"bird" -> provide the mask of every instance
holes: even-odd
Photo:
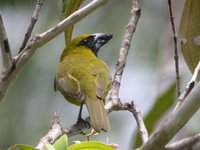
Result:
[[[83,104],[85,104],[89,114],[90,118],[90,123],[93,129],[98,133],[102,131],[106,132],[110,129],[110,125],[107,113],[104,107],[105,103],[105,99],[108,93],[112,86],[112,80],[110,72],[108,67],[104,61],[98,57],[98,53],[100,48],[108,42],[113,36],[112,34],[104,33],[95,33],[93,34],[84,34],[79,36],[75,38],[65,47],[61,56],[54,82],[54,89],[60,91],[61,93],[67,101],[73,104],[80,106],[80,108],[77,122],[83,120],[81,116]]]

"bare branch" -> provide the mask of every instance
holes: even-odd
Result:
[[[88,123],[90,123],[90,118],[88,117],[84,120],[81,121],[83,122],[79,122],[73,125],[69,128],[63,128],[63,134],[66,134],[68,137],[71,136],[79,134],[84,134],[84,132],[82,132],[86,129],[88,129],[92,126]]]
[[[27,30],[22,44],[20,48],[19,53],[24,49],[31,35],[31,34],[36,22],[37,22],[39,13],[43,3],[43,0],[37,0],[36,4],[35,9],[31,18],[31,21]]]
[[[174,47],[174,54],[175,64],[176,80],[176,89],[177,93],[176,91],[177,99],[180,95],[180,82],[179,67],[179,59],[177,47],[177,34],[175,26],[173,13],[172,10],[172,5],[171,0],[168,0],[168,3],[170,15],[170,19],[173,33]]]
[[[116,65],[115,73],[112,85],[112,88],[110,93],[109,100],[105,107],[106,108],[108,113],[112,112],[113,111],[127,110],[131,112],[135,118],[139,129],[143,144],[144,143],[148,140],[148,133],[145,126],[142,116],[138,108],[137,108],[135,103],[133,101],[131,104],[129,103],[122,104],[122,103],[119,97],[119,92],[121,81],[122,76],[125,66],[127,57],[131,43],[132,38],[134,31],[135,33],[136,28],[140,15],[141,10],[139,9],[139,5],[138,0],[132,0],[132,6],[131,13],[126,29],[123,39],[120,51],[119,52],[119,56]]]
[[[107,110],[110,114],[113,111],[128,111],[132,113],[137,123],[137,128],[138,126],[139,133],[141,137],[143,144],[146,142],[147,142],[148,138],[148,133],[143,120],[142,115],[139,109],[136,105],[134,101],[130,102],[132,103],[123,103],[125,104],[120,103],[116,105],[115,105],[111,108],[113,109]]]
[[[142,115],[139,109],[136,105],[134,101],[132,101],[131,104],[127,103],[123,104],[128,107],[126,108],[128,109],[124,109],[130,111],[133,115],[137,123],[138,128],[140,136],[141,136],[142,142],[143,144],[147,142],[148,138],[148,133],[143,120]]]
[[[186,98],[186,99],[176,113],[170,115],[167,120],[166,120],[158,127],[156,131],[154,131],[147,142],[140,148],[137,150],[147,150],[160,149],[164,149],[165,146],[172,138],[187,122],[194,114],[199,108],[200,107],[200,103],[199,99],[200,95],[200,85],[196,87],[195,88]]]
[[[116,107],[117,105],[121,105],[121,102],[119,98],[119,92],[121,81],[122,75],[125,67],[126,61],[130,46],[132,37],[134,32],[135,32],[137,24],[138,21],[140,16],[140,12],[139,5],[137,0],[132,0],[132,8],[131,13],[126,29],[123,39],[120,51],[119,52],[119,56],[116,65],[115,73],[110,94],[108,103],[106,106],[106,110],[107,108],[108,112],[113,108],[111,107]]]
[[[84,121],[75,124],[71,127],[69,129],[65,128],[62,127],[60,123],[59,117],[56,112],[53,117],[52,124],[50,129],[47,134],[43,137],[42,137],[40,141],[36,147],[36,148],[40,150],[44,150],[45,148],[44,149],[45,144],[52,144],[60,137],[65,134],[69,137],[74,135],[82,133],[85,128],[89,128],[91,127],[87,125],[89,124],[87,123],[83,120]]]
[[[64,134],[65,134],[69,137],[75,135],[83,133],[83,132],[86,128],[90,128],[91,126],[91,125],[87,123],[90,123],[90,118],[88,117],[84,120],[73,125],[69,128],[64,128],[60,125],[59,118],[57,115],[54,115],[51,128],[48,132],[40,141],[37,147],[40,150],[44,150],[44,145],[48,143],[53,144],[58,138]],[[111,113],[112,111],[128,111],[132,113],[136,120],[143,144],[148,141],[148,133],[146,129],[145,125],[143,121],[141,113],[139,109],[134,102],[133,100],[130,105],[130,103],[127,103],[120,105],[122,106],[116,107],[115,106],[115,110],[113,109],[109,112]]]
[[[5,28],[3,22],[2,16],[0,13],[0,46],[2,55],[2,59],[4,67],[5,71],[4,69],[5,72],[12,67],[12,59],[11,52],[9,44],[8,39]]]
[[[200,60],[196,68],[195,69],[195,70],[192,77],[190,81],[187,85],[185,89],[182,94],[178,97],[178,100],[176,105],[174,109],[174,112],[179,108],[185,99],[195,86],[198,80],[198,75],[200,71]]]
[[[94,11],[101,6],[105,4],[110,0],[94,0],[84,7],[78,10],[68,17],[59,23],[54,27],[40,34],[35,35],[33,38],[19,54],[14,58],[15,60],[15,68],[11,68],[6,74],[1,74],[0,77],[0,101],[2,100],[4,96],[7,89],[11,82],[22,68],[23,68],[24,64],[30,59],[36,50],[38,48],[42,46],[49,41],[62,32],[65,31],[66,28],[71,25],[74,24]]]
[[[41,139],[39,144],[38,144],[36,148],[40,150],[44,150],[44,145],[47,144],[53,144],[62,134],[62,128],[60,124],[59,117],[56,112],[53,117],[51,128],[45,136]]]
[[[176,142],[169,144],[165,146],[165,150],[180,150],[182,149],[187,150],[191,150],[196,144],[200,142],[200,133],[197,134],[193,136],[188,137]]]

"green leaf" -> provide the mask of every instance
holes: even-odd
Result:
[[[9,150],[37,150],[37,149],[31,146],[22,144],[16,144],[16,145],[8,149]]]
[[[85,0],[63,0],[63,19],[67,18],[67,17],[77,10],[84,1]],[[74,25],[70,26],[65,30],[65,39],[66,45],[70,43],[71,41],[73,30],[73,26]]]
[[[54,146],[50,144],[45,144],[45,148],[44,146],[45,150],[55,150]]]
[[[180,34],[181,42],[181,49],[185,60],[188,66],[192,73],[193,73],[200,59],[200,0],[186,0],[183,12],[179,30]],[[200,75],[198,78],[200,79]]]
[[[154,128],[154,127],[157,122],[163,115],[172,105],[174,101],[175,97],[176,85],[174,82],[163,94],[158,97],[154,104],[152,108],[144,119],[145,124],[148,132],[150,134]],[[139,135],[137,131],[136,137],[135,144],[134,142],[135,147],[137,147],[141,145],[141,140]]]
[[[64,135],[60,137],[53,145],[55,149],[56,150],[67,150],[68,144],[68,139],[66,135]]]
[[[100,142],[96,141],[90,141],[88,142],[83,142],[76,144],[74,144],[69,147],[68,146],[68,150],[116,150],[110,146]]]

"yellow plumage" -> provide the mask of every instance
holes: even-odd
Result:
[[[79,105],[83,102],[85,103],[89,113],[92,127],[98,132],[102,130],[107,131],[109,130],[109,122],[107,114],[104,108],[104,101],[107,94],[111,87],[111,77],[107,66],[102,60],[97,57],[98,50],[102,46],[109,40],[112,38],[112,34],[85,34],[76,38],[65,48],[61,57],[60,62],[56,76],[55,81],[55,88],[59,90],[64,96],[66,100],[74,104]]]

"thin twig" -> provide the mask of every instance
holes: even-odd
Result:
[[[138,126],[139,133],[141,137],[142,142],[143,144],[147,142],[148,140],[148,132],[145,125],[143,120],[142,115],[139,109],[136,105],[134,101],[132,101],[130,106],[129,102],[128,105],[129,110],[128,108],[129,112],[131,109],[132,114],[133,114],[135,119],[137,123],[137,128]]]
[[[140,12],[139,5],[137,0],[132,0],[132,6],[131,13],[126,29],[123,39],[120,51],[119,52],[119,56],[116,65],[115,73],[112,85],[112,88],[110,92],[109,100],[106,106],[108,112],[113,108],[111,107],[116,107],[117,105],[121,105],[121,102],[119,98],[119,92],[121,81],[122,75],[125,67],[126,61],[130,46],[132,37],[134,32],[135,32],[137,24],[138,21],[140,16]]]
[[[187,85],[185,89],[182,93],[178,98],[178,100],[173,112],[176,112],[177,110],[181,105],[185,99],[195,86],[198,80],[198,76],[200,73],[199,74],[200,70],[200,60],[198,64],[196,67],[192,77],[190,81]]]
[[[180,95],[180,82],[179,67],[179,59],[177,47],[177,34],[175,26],[173,13],[172,9],[172,5],[171,0],[168,0],[168,3],[170,15],[170,19],[173,33],[174,47],[174,54],[175,64],[176,80],[176,91],[177,99]]]
[[[199,99],[200,95],[200,85],[198,86],[196,86],[194,90],[187,96],[185,101],[183,102],[182,106],[178,109],[176,113],[172,114],[168,117],[168,119],[161,123],[161,124],[152,134],[149,138],[147,142],[140,148],[137,149],[140,150],[151,150],[164,149],[165,146],[173,137],[189,120],[194,114],[198,109],[199,111],[200,103]]]
[[[142,117],[142,115],[139,109],[134,101],[130,102],[132,103],[126,103],[122,104],[122,103],[119,105],[114,106],[116,107],[112,107],[112,109],[107,112],[111,113],[113,111],[128,111],[132,113],[136,121],[140,136],[141,136],[142,142],[143,144],[147,142],[148,138],[148,133]]]
[[[181,149],[187,150],[191,150],[196,144],[200,142],[200,133],[197,134],[193,136],[188,137],[176,142],[169,144],[165,146],[164,150],[183,150]]]
[[[2,58],[3,64],[5,70],[3,71],[7,72],[12,66],[12,62],[13,62],[10,48],[8,39],[5,28],[3,22],[2,16],[0,13],[0,46],[2,54]]]
[[[43,0],[37,0],[35,8],[33,14],[31,18],[31,21],[27,30],[22,44],[20,48],[19,53],[25,48],[28,41],[31,35],[31,34],[36,22],[37,22],[40,10],[42,6],[43,2]]]
[[[37,49],[42,46],[49,41],[62,32],[65,31],[66,27],[70,26],[70,25],[74,24],[94,11],[98,8],[102,6],[108,2],[110,0],[94,0],[84,7],[78,10],[68,17],[62,21],[60,22],[55,26],[45,32],[44,32],[40,34],[36,34],[28,43],[24,49],[18,55],[14,57],[15,61],[15,68],[11,68],[6,74],[1,74],[0,77],[0,101],[2,100],[8,87],[13,80],[21,69],[22,69],[24,65],[32,56],[36,50]]]

